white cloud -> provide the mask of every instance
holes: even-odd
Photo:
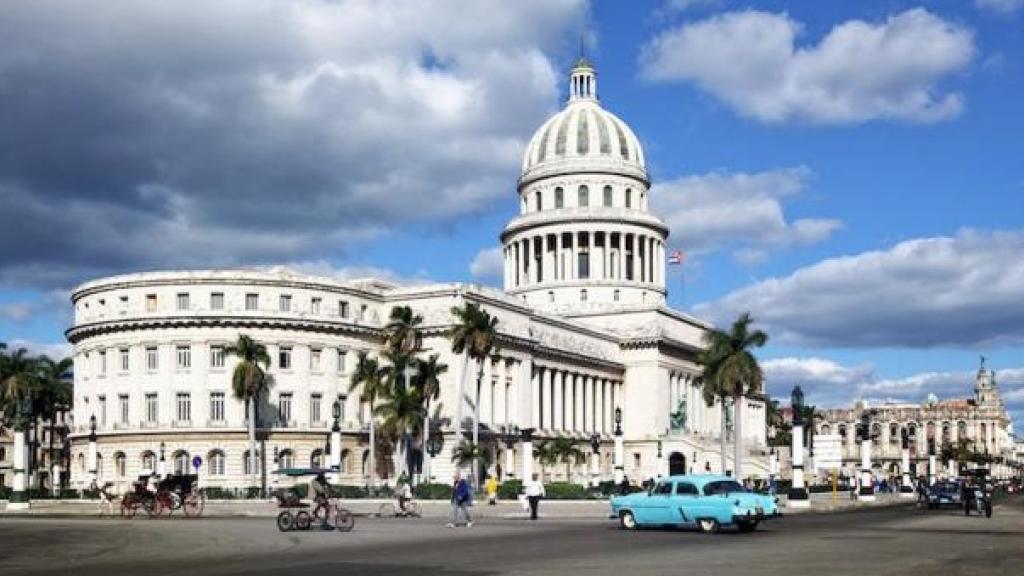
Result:
[[[801,219],[787,221],[782,202],[802,194],[812,173],[804,167],[754,173],[734,173],[714,172],[655,184],[651,193],[652,210],[670,226],[672,242],[696,254],[731,247],[735,248],[734,256],[742,263],[756,263],[766,258],[768,249],[817,243],[826,239],[841,226],[841,222],[833,219]]]
[[[502,281],[504,270],[503,251],[501,246],[496,246],[478,251],[470,265],[470,272],[475,278]]]
[[[914,239],[900,243],[890,249],[828,259],[797,270],[788,276],[768,279],[736,290],[715,301],[697,305],[697,313],[724,323],[744,311],[749,311],[777,342],[818,346],[859,347],[909,347],[1014,345],[1024,341],[1024,258],[1024,232],[962,230],[956,236]]]
[[[980,9],[994,12],[1000,14],[1011,14],[1024,7],[1024,0],[975,0],[975,5]]]
[[[962,94],[942,89],[942,81],[969,65],[975,53],[972,32],[959,24],[948,22],[920,7],[894,15],[879,23],[851,20],[836,25],[817,44],[796,45],[804,26],[787,15],[752,10],[720,14],[701,21],[687,23],[658,35],[644,47],[641,57],[642,74],[656,81],[689,81],[728,104],[740,114],[768,123],[800,120],[815,123],[842,124],[884,119],[930,122],[943,120],[958,115],[964,106]]]
[[[14,339],[7,343],[8,347],[8,352],[21,348],[25,348],[30,355],[45,355],[55,360],[62,359],[66,357],[70,357],[72,353],[72,346],[66,342],[48,343],[44,343],[19,339]]]
[[[36,311],[36,306],[30,303],[22,302],[13,302],[15,303],[0,304],[0,320],[10,320],[18,322],[24,321],[33,315]]]
[[[822,406],[837,406],[848,402],[855,397],[854,391],[862,384],[874,379],[874,367],[870,364],[848,367],[827,359],[813,357],[807,358],[796,358],[791,357],[767,360],[760,363],[765,374],[766,388],[771,396],[787,399],[793,386],[800,385],[807,396],[810,403]]]

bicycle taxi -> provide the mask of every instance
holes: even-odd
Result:
[[[293,488],[279,488],[272,492],[280,511],[275,522],[280,531],[307,530],[316,525],[321,529],[349,532],[354,528],[354,516],[351,511],[340,506],[334,498],[314,498],[311,502],[303,501]],[[312,479],[333,472],[329,469],[311,468],[290,468],[276,471],[273,473],[292,478],[308,478]]]

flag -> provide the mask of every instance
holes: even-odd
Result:
[[[685,253],[681,250],[676,249],[670,255],[668,259],[668,265],[680,265],[684,262],[685,258]]]

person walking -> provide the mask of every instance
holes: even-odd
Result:
[[[492,506],[496,506],[497,494],[499,485],[494,475],[488,475],[484,488],[485,488],[485,493],[488,501],[488,505]]]
[[[464,519],[466,528],[473,526],[472,518],[468,509],[471,499],[471,494],[469,486],[465,479],[461,477],[460,471],[456,471],[454,475],[452,494],[452,518],[446,527],[455,528],[460,522],[460,517]]]
[[[544,486],[539,479],[539,475],[534,473],[531,480],[526,483],[525,488],[525,492],[530,508],[530,520],[538,520],[538,513],[539,501],[546,495]]]

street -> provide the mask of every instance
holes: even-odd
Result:
[[[64,518],[0,518],[0,574],[55,574],[81,576],[120,574],[188,574],[192,576],[220,574],[364,574],[368,575],[627,574],[631,576],[667,574],[895,574],[917,576],[936,574],[1020,574],[1024,563],[1024,500],[1016,498],[998,504],[993,518],[966,517],[955,511],[926,512],[905,506],[834,513],[788,516],[749,535],[726,532],[715,536],[675,530],[620,531],[610,519],[551,519],[533,523],[518,519],[485,518],[472,528],[446,529],[435,517],[414,520],[359,518],[354,532],[278,532],[270,518],[230,518],[147,520]]]

